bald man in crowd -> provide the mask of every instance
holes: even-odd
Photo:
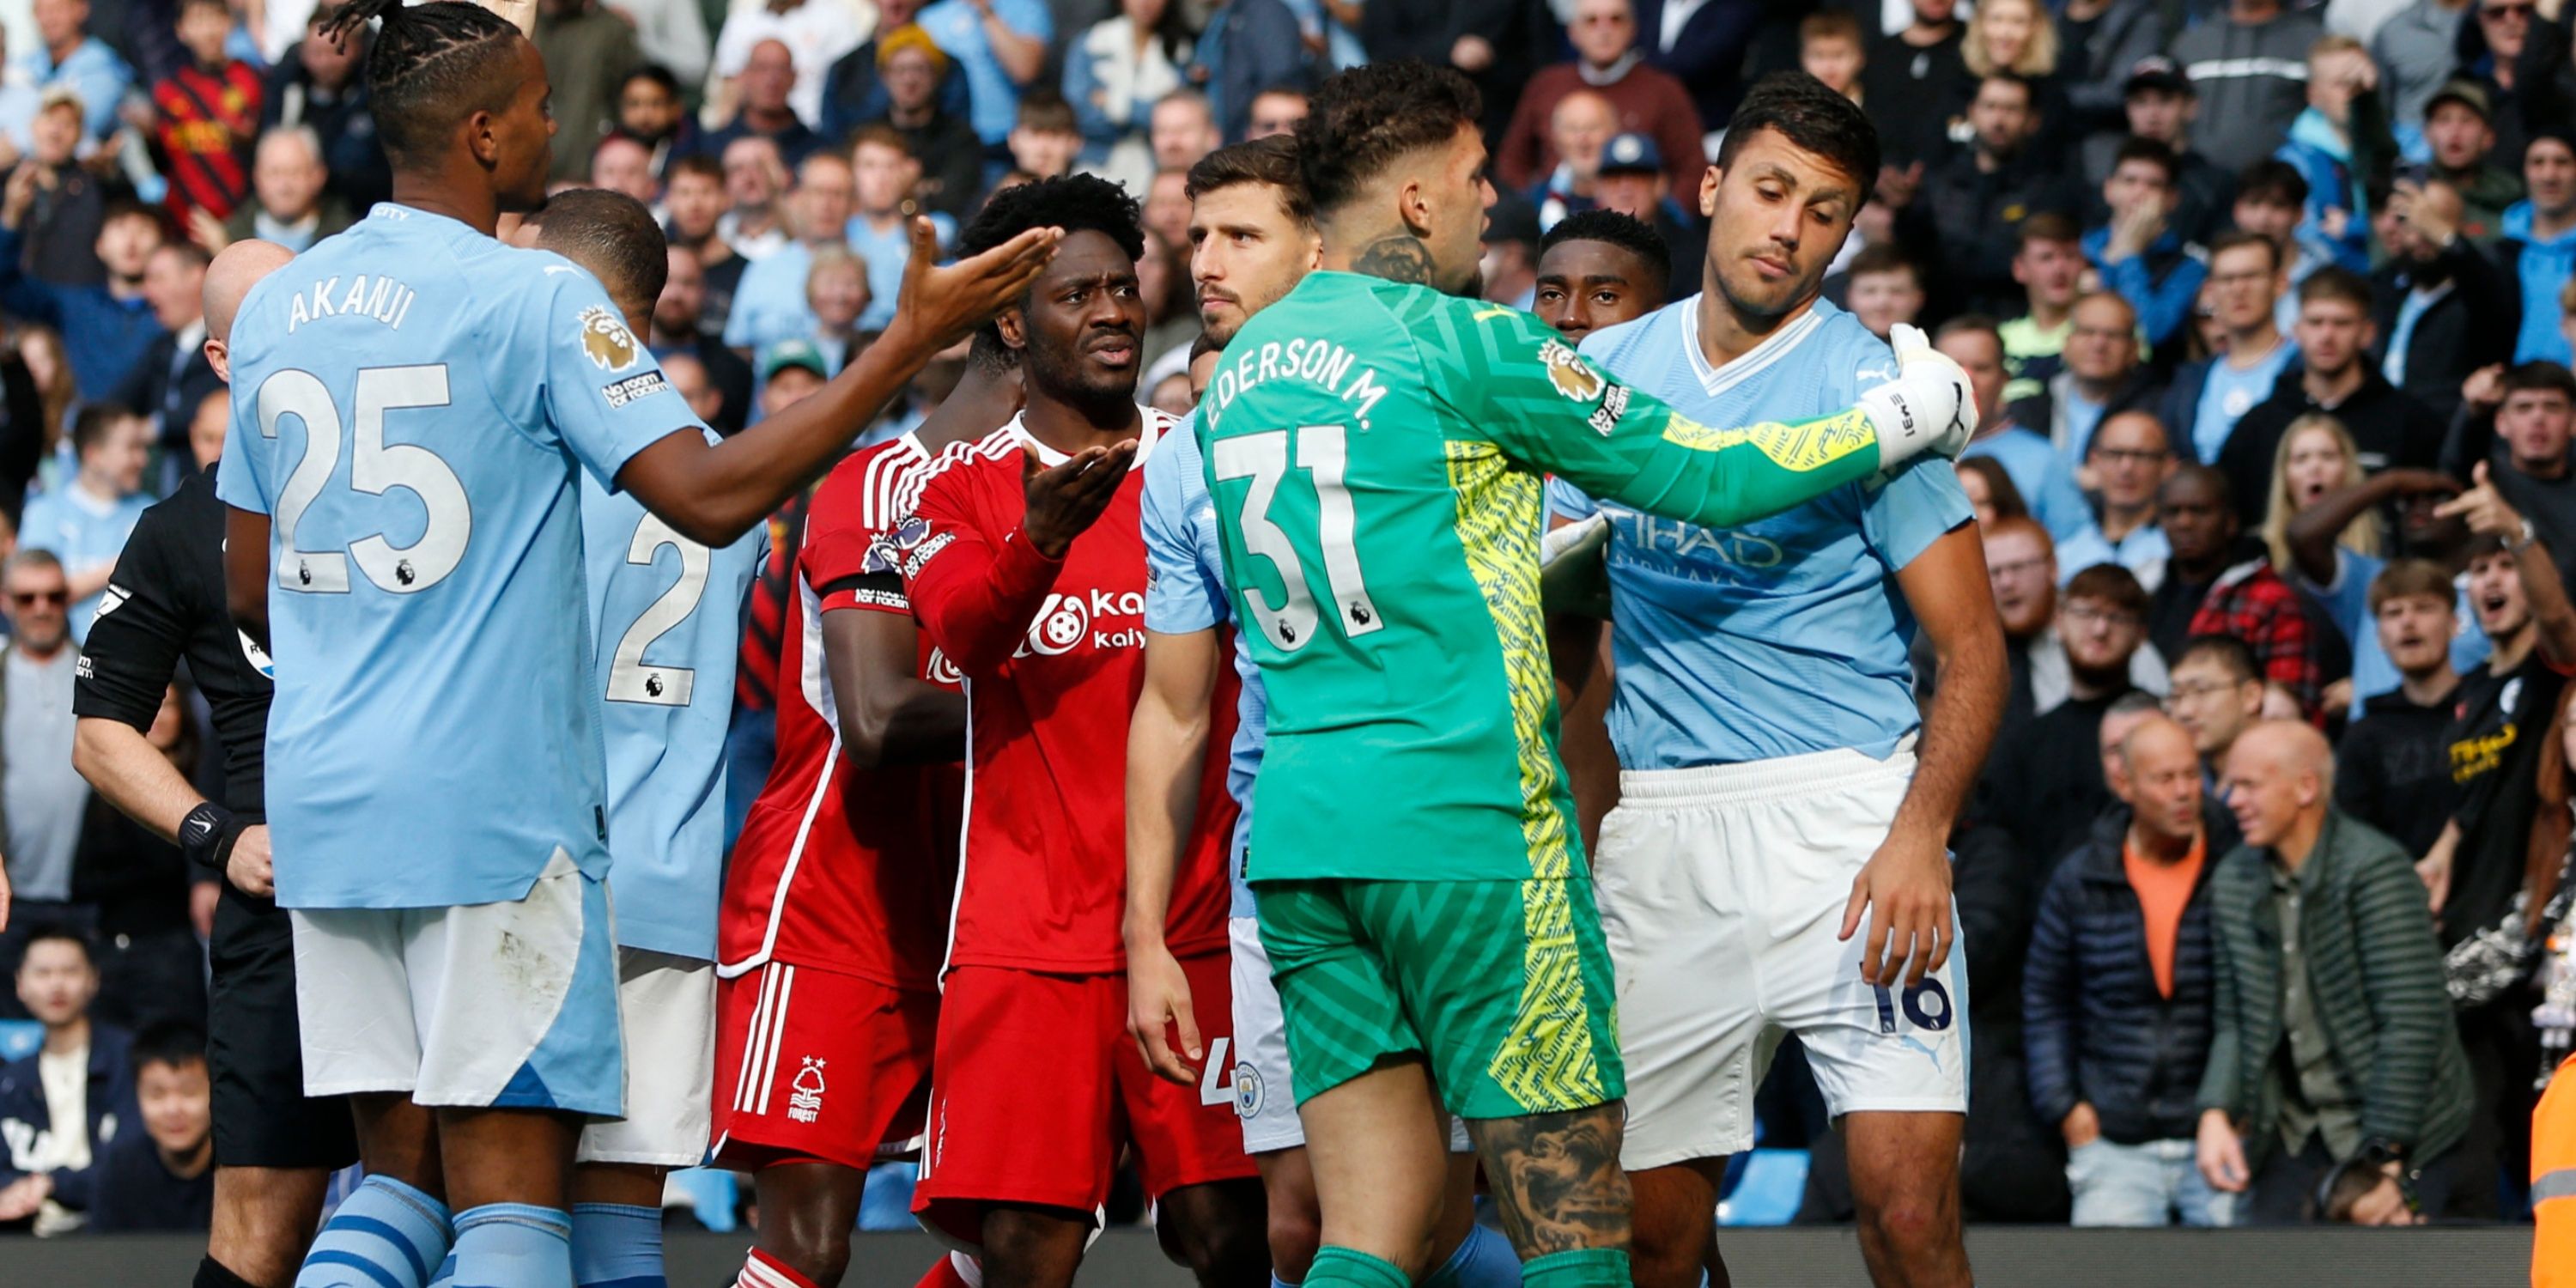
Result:
[[[2320,1181],[2355,1160],[2381,1171],[2409,1209],[2431,1219],[2493,1216],[2493,1143],[2471,1132],[2472,1093],[2423,886],[2404,847],[2333,807],[2333,751],[2321,733],[2301,721],[2266,720],[2238,735],[2226,756],[2221,788],[2245,838],[2212,876],[2218,974],[2210,1056],[2200,1085],[2197,1166],[2210,1188],[2235,1196],[2240,1224],[2313,1222]]]

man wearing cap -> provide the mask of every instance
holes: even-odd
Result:
[[[801,338],[790,338],[770,345],[761,355],[761,412],[764,417],[778,414],[811,394],[829,379],[831,373],[823,354],[811,341]]]
[[[2176,200],[2167,217],[2167,226],[2183,243],[2204,244],[2223,227],[2234,193],[2235,177],[2191,148],[2190,133],[2200,105],[2191,83],[2172,59],[2156,55],[2136,60],[2121,87],[2127,134],[2114,130],[2093,134],[2083,144],[2082,163],[2088,191],[2099,190],[2115,169],[2119,153],[2130,138],[2153,140],[2171,150],[2176,162],[2173,186]],[[2087,227],[2099,226],[2108,212],[2098,205],[2088,212]]]
[[[1672,270],[1667,290],[1671,298],[1681,298],[1701,290],[1702,265],[1707,237],[1705,228],[1673,199],[1665,178],[1667,167],[1655,141],[1643,133],[1618,134],[1604,148],[1596,182],[1597,208],[1626,214],[1650,225],[1670,249]]]
[[[2492,102],[2485,85],[2471,77],[2452,77],[2426,101],[2422,133],[2430,158],[2429,173],[2459,194],[2463,208],[2457,232],[2483,247],[2499,239],[2504,211],[2524,196],[2524,185],[2514,173],[2490,162],[2495,142]]]
[[[2078,200],[2057,158],[2040,156],[2030,145],[2041,125],[2032,83],[2010,73],[1994,73],[1979,82],[1967,112],[1973,141],[1928,175],[1900,216],[1900,237],[1922,248],[1921,262],[1936,265],[1936,294],[1953,312],[1962,307],[1994,312],[2011,312],[2023,294],[2011,275],[2021,221],[2044,210],[2074,217]]]
[[[1696,193],[1705,164],[1700,116],[1688,90],[1672,74],[1645,63],[1637,45],[1638,30],[1631,0],[1576,0],[1566,32],[1577,58],[1541,69],[1525,88],[1493,159],[1499,181],[1513,188],[1525,189],[1553,168],[1558,158],[1549,144],[1547,127],[1557,102],[1579,89],[1588,88],[1607,99],[1615,112],[1617,130],[1649,134],[1668,161],[1664,172],[1669,191]]]
[[[950,68],[950,59],[921,27],[911,25],[882,35],[877,43],[880,74],[886,89],[887,106],[882,119],[904,137],[912,156],[921,162],[923,173],[916,193],[923,208],[963,221],[981,187],[984,147],[969,119],[944,107],[940,87]]]
[[[883,118],[890,108],[890,96],[881,72],[884,55],[894,34],[912,26],[914,16],[923,7],[920,0],[878,0],[875,33],[832,63],[823,80],[822,114],[815,128],[827,139],[846,139],[861,123]],[[934,99],[940,111],[962,120],[970,109],[969,91],[963,73],[942,54],[936,61],[938,69]],[[918,35],[927,44],[927,35]]]
[[[2523,175],[2529,197],[2504,211],[2498,257],[2520,288],[2521,322],[2513,358],[2515,364],[2545,360],[2565,366],[2576,360],[2558,324],[2560,291],[2576,271],[2576,131],[2576,125],[2562,121],[2534,123],[2523,156]]]

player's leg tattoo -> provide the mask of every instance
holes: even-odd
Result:
[[[1508,1235],[1524,1260],[1576,1249],[1626,1249],[1630,1240],[1631,1196],[1627,1178],[1618,1165],[1623,1126],[1624,1105],[1616,1101],[1584,1109],[1514,1118],[1471,1120],[1469,1124]]]

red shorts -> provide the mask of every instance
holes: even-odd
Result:
[[[749,1171],[787,1160],[817,1160],[865,1170],[891,1145],[898,1147],[921,1134],[940,999],[934,993],[900,990],[858,977],[774,960],[719,985],[715,1103],[712,1121],[714,1165]]]
[[[956,967],[947,978],[940,1012],[940,1062],[913,1209],[933,1230],[970,1247],[980,1240],[981,1204],[996,1201],[1095,1212],[1105,1201],[1122,1144],[1135,1145],[1147,1193],[1157,1198],[1185,1186],[1256,1176],[1234,1105],[1229,960],[1222,953],[1183,960],[1209,1060],[1196,1086],[1179,1086],[1152,1075],[1126,1029],[1128,994],[1125,974],[1061,975],[991,967]]]

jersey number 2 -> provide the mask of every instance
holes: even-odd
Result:
[[[1237,522],[1245,550],[1272,563],[1280,577],[1286,602],[1274,605],[1260,587],[1247,584],[1242,591],[1247,616],[1281,652],[1295,652],[1313,636],[1319,617],[1308,577],[1290,535],[1269,515],[1281,483],[1290,468],[1290,432],[1280,429],[1220,440],[1212,445],[1212,473],[1217,480],[1251,479]],[[1368,592],[1355,544],[1356,517],[1344,477],[1347,455],[1346,426],[1305,426],[1296,431],[1296,466],[1310,475],[1317,499],[1318,539],[1328,590],[1334,593],[1340,625],[1347,638],[1378,631],[1384,623]]]
[[[671,706],[688,706],[694,687],[694,669],[646,665],[642,657],[652,643],[685,621],[699,606],[710,578],[711,550],[680,535],[659,518],[647,512],[633,536],[625,559],[631,565],[650,567],[664,545],[677,550],[682,564],[679,579],[636,618],[614,649],[605,696],[607,700]]]
[[[455,570],[465,554],[472,528],[471,506],[461,481],[447,462],[426,446],[385,442],[385,418],[390,410],[449,406],[448,368],[442,364],[362,368],[357,374],[350,447],[350,487],[373,496],[399,487],[417,496],[427,516],[421,537],[408,547],[395,547],[379,534],[354,541],[346,551],[300,549],[295,538],[300,519],[336,474],[342,447],[343,422],[324,384],[311,373],[292,369],[278,371],[263,381],[256,397],[261,435],[275,439],[281,418],[292,415],[305,426],[305,448],[275,502],[276,584],[284,590],[315,593],[348,593],[350,559],[374,586],[396,594],[417,593],[439,583]]]

